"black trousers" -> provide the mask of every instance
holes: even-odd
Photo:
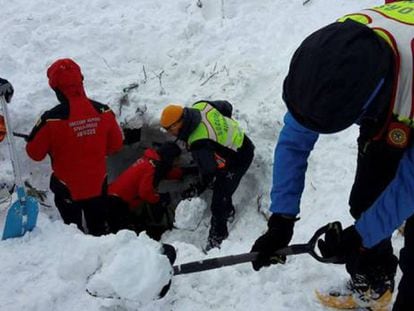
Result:
[[[81,230],[95,236],[99,236],[108,233],[106,221],[107,217],[106,200],[105,196],[100,196],[85,200],[75,201],[68,200],[67,198],[55,194],[55,204],[65,224],[69,224],[74,223]],[[86,224],[86,228],[83,227],[82,222],[82,211],[84,216]]]
[[[402,272],[402,277],[399,284],[398,289],[398,294],[392,310],[395,311],[407,311],[414,310],[414,216],[411,216],[406,222],[404,233],[405,241],[404,246],[400,252],[400,260],[399,264]]]
[[[134,216],[130,210],[127,203],[119,197],[111,195],[108,195],[107,199],[108,201],[108,221],[109,229],[111,233],[116,233],[120,230],[125,229],[134,229],[132,226],[133,221],[132,217]]]
[[[216,178],[213,187],[213,192],[211,204],[211,210],[212,214],[210,234],[212,234],[220,237],[224,237],[228,235],[227,228],[227,220],[233,209],[232,196],[238,187],[242,178],[252,162],[254,155],[254,145],[246,135],[243,144],[234,158],[229,160],[227,168],[216,173]]]
[[[356,174],[349,201],[351,215],[357,220],[363,212],[369,208],[394,178],[400,161],[405,150],[390,146],[385,140],[375,141],[371,141],[364,139],[362,134],[358,141],[359,149]],[[392,286],[397,266],[398,260],[393,254],[393,249],[390,239],[386,239],[370,250],[369,255],[359,259],[357,255],[353,260],[348,261],[346,267],[351,276],[358,274],[363,274],[372,285],[381,286],[381,281],[391,280]]]
[[[107,199],[108,211],[108,222],[110,233],[117,233],[119,230],[126,229],[134,231],[138,234],[143,231],[146,231],[147,235],[153,239],[159,241],[164,232],[171,229],[173,221],[169,219],[167,208],[162,206],[159,204],[155,204],[143,203],[134,210],[131,210],[126,202],[117,196],[108,195]]]
[[[84,232],[95,236],[99,236],[108,233],[107,224],[107,209],[106,186],[106,180],[104,184],[102,194],[99,196],[84,200],[80,200],[76,201],[72,200],[70,193],[64,184],[60,182],[57,178],[52,175],[50,185],[50,187],[55,196],[54,201],[65,224],[75,223],[79,229]],[[82,220],[82,212],[85,218],[86,228],[83,227]]]

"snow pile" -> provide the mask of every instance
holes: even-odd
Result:
[[[207,209],[207,205],[206,201],[200,198],[194,198],[192,199],[182,200],[178,205],[175,212],[175,219],[174,226],[179,229],[194,230],[198,227],[203,218],[205,210]]]
[[[135,233],[126,230],[99,238],[85,235],[74,226],[67,226],[59,222],[51,222],[41,214],[39,220],[39,226],[32,232],[19,239],[10,239],[0,243],[1,264],[0,277],[3,281],[3,286],[7,285],[7,290],[0,291],[0,300],[1,310],[62,310],[67,300],[75,299],[73,309],[84,310],[100,300],[86,294],[86,288],[93,294],[103,296],[122,297],[131,301],[136,305],[143,305],[157,298],[163,286],[167,284],[171,277],[171,266],[166,256],[161,254],[161,248],[159,243],[142,234],[137,237]],[[16,300],[15,296],[9,293],[16,293],[20,299]]]
[[[121,297],[125,299],[144,304],[158,297],[162,287],[170,281],[171,273],[171,266],[166,256],[160,254],[159,250],[160,244],[149,238],[144,234],[140,234],[138,238],[132,231],[122,230],[112,237],[110,236],[105,238],[110,240],[105,243],[105,247],[111,249],[101,259],[101,265],[97,271],[90,277],[88,284],[88,291],[103,297]]]

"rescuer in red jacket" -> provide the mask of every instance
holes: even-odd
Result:
[[[58,209],[63,220],[66,224],[75,223],[79,229],[86,231],[82,226],[82,211],[86,221],[87,231],[93,235],[100,235],[106,233],[107,229],[106,223],[107,213],[106,205],[107,180],[106,157],[122,148],[122,133],[113,113],[109,107],[89,99],[86,95],[83,85],[83,77],[80,67],[72,59],[58,59],[46,70],[50,86],[55,92],[60,104],[45,112],[34,127],[29,137],[26,149],[28,156],[36,161],[42,161],[47,154],[51,157],[52,172],[50,186],[55,195],[55,204]]]
[[[126,170],[113,182],[109,186],[108,194],[109,206],[109,215],[108,220],[111,231],[115,233],[121,229],[132,229],[138,232],[145,230],[153,238],[158,240],[165,229],[160,232],[156,230],[149,230],[148,221],[148,216],[143,213],[144,207],[147,203],[149,211],[154,221],[159,222],[167,212],[166,210],[171,201],[170,193],[158,193],[158,186],[161,180],[166,179],[182,179],[184,171],[193,168],[183,168],[173,167],[173,162],[181,155],[181,149],[174,142],[166,142],[156,149],[149,148],[145,150],[144,155],[138,159],[135,163]]]

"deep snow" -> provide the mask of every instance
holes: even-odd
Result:
[[[172,1],[152,0],[28,1],[18,0],[10,1],[0,0],[1,13],[0,24],[0,76],[9,79],[15,87],[15,95],[9,107],[15,130],[28,133],[41,112],[54,106],[57,102],[47,83],[45,71],[56,58],[71,57],[79,63],[84,73],[87,93],[92,98],[109,104],[117,114],[120,122],[134,126],[144,122],[150,138],[157,139],[164,136],[156,127],[160,112],[167,103],[176,102],[188,105],[199,99],[228,99],[234,106],[234,115],[257,146],[255,159],[234,197],[238,218],[221,250],[213,250],[206,256],[200,251],[207,237],[209,211],[205,211],[200,226],[194,231],[179,229],[166,233],[162,241],[174,244],[178,253],[177,263],[249,251],[253,242],[266,228],[265,216],[257,211],[257,197],[262,195],[261,205],[263,210],[267,210],[274,145],[281,127],[285,107],[281,99],[281,87],[292,53],[307,34],[345,14],[382,3],[378,0],[312,0],[304,7],[301,0],[199,0],[182,0]],[[138,238],[126,231],[104,237],[95,238],[81,234],[73,227],[63,225],[54,208],[42,206],[37,229],[23,238],[0,242],[0,310],[250,310],[323,310],[314,297],[314,289],[336,284],[347,279],[343,267],[319,264],[307,255],[287,259],[288,263],[255,272],[246,264],[195,274],[174,277],[170,293],[163,299],[149,302],[144,300],[152,295],[158,281],[166,279],[165,257],[158,255],[158,244],[142,235]],[[310,158],[305,192],[302,198],[301,220],[296,224],[293,244],[307,241],[316,229],[329,221],[340,220],[349,225],[352,220],[347,211],[348,196],[355,168],[357,127],[353,127],[337,135],[322,136]],[[24,141],[18,140],[24,176],[37,188],[48,189],[49,161],[31,162],[24,153]],[[92,286],[116,290],[127,298],[123,300],[93,298],[85,292],[87,283]],[[6,142],[0,145],[0,182],[10,182],[13,178]],[[181,211],[177,222],[190,226]],[[394,236],[396,252],[402,243],[400,237]],[[127,154],[133,158],[135,150],[131,149]],[[54,200],[49,192],[49,205]],[[121,98],[127,104],[120,107]],[[99,268],[99,273],[89,278]]]

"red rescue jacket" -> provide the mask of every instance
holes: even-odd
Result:
[[[73,200],[81,200],[99,196],[105,186],[107,172],[106,167],[106,156],[120,150],[122,146],[122,133],[114,114],[108,106],[93,101],[87,98],[83,86],[83,77],[77,64],[70,60],[64,59],[54,63],[48,70],[49,83],[55,91],[61,104],[44,113],[31,132],[26,148],[28,156],[37,162],[44,159],[46,155],[50,155],[53,174],[68,190]]]
[[[160,198],[154,180],[156,169],[156,161],[160,161],[160,158],[157,152],[153,149],[146,149],[143,156],[140,158],[131,166],[126,170],[114,181],[109,185],[108,194],[116,196],[120,198],[127,203],[131,209],[136,208],[144,202],[154,204],[158,202]],[[166,179],[180,179],[182,176],[182,171],[178,168],[173,168],[167,174]]]

